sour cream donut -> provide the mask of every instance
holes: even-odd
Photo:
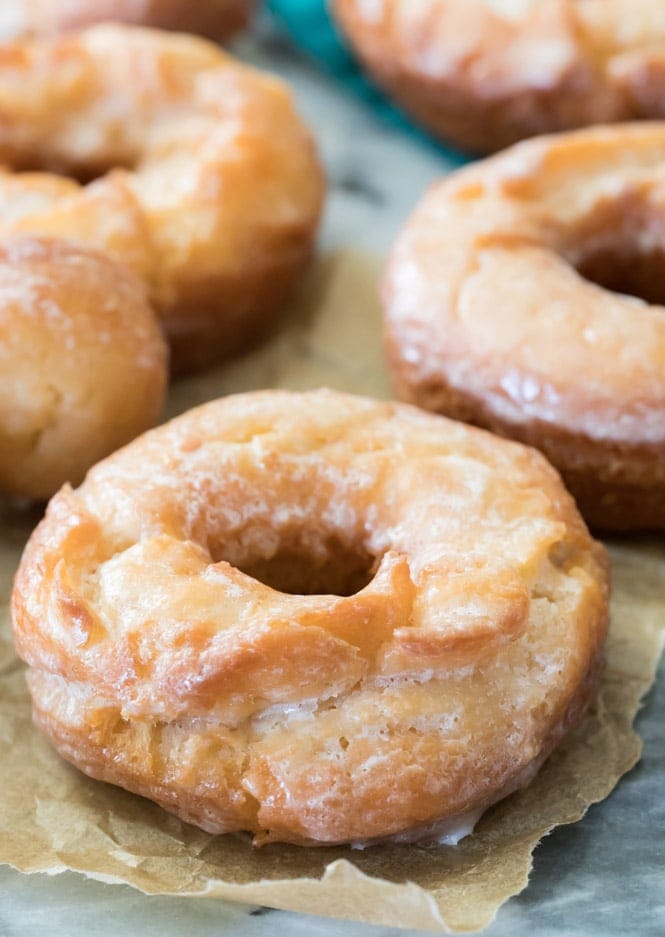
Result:
[[[603,529],[665,528],[665,290],[662,273],[665,262],[665,123],[648,123],[591,129],[522,143],[504,153],[455,173],[430,190],[399,237],[385,275],[384,300],[388,351],[396,390],[400,398],[538,446],[560,470],[589,522]]]
[[[167,351],[156,316],[148,302],[144,286],[132,273],[105,256],[62,241],[19,237],[0,241],[0,493],[39,499],[50,497],[66,480],[77,484],[91,465],[156,423],[163,403],[167,377]]]
[[[478,152],[492,152],[528,136],[606,122],[665,117],[665,12],[661,3],[650,0],[331,0],[340,24],[374,78],[431,132],[463,148]]]
[[[255,6],[254,0],[2,0],[0,7],[0,42],[9,41],[28,36],[50,35],[80,28],[105,21],[114,21],[199,34],[217,40],[226,39],[246,25]]]
[[[75,178],[47,181],[42,173],[21,177],[11,190],[12,211],[2,215],[0,231],[56,234],[96,246],[130,266],[145,280],[170,339],[174,370],[191,369],[230,354],[269,327],[311,251],[323,193],[322,173],[310,136],[294,110],[291,97],[281,82],[237,63],[216,47],[200,39],[124,26],[99,26],[71,36],[0,46],[0,160],[15,170],[46,170]],[[84,187],[77,180],[102,176]]]
[[[566,731],[580,722],[596,687],[606,627],[607,579],[604,550],[590,536],[554,469],[536,451],[411,407],[323,391],[298,394],[274,391],[236,396],[204,405],[145,435],[95,467],[77,491],[65,488],[55,497],[26,549],[15,583],[12,606],[17,651],[26,660],[36,722],[64,757],[88,774],[142,794],[209,832],[252,831],[256,842],[336,843],[386,838],[456,840],[488,805],[527,783]]]

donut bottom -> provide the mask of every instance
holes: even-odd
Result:
[[[297,280],[311,259],[309,246],[301,251],[278,253],[272,258],[265,257],[256,261],[251,277],[245,269],[234,275],[223,274],[196,280],[196,271],[192,270],[192,280],[169,306],[160,310],[171,353],[171,373],[175,376],[185,376],[213,366],[266,340],[279,324],[297,284]]]
[[[449,813],[444,802],[439,814],[415,825],[399,826],[399,805],[393,801],[386,809],[386,835],[366,837],[360,829],[348,829],[348,836],[313,839],[306,838],[286,820],[283,827],[262,831],[259,821],[262,805],[241,784],[251,756],[247,754],[245,728],[233,729],[204,720],[165,725],[123,718],[116,708],[95,697],[93,689],[29,668],[27,680],[33,703],[33,720],[62,758],[91,778],[112,784],[151,800],[184,821],[213,834],[250,832],[255,846],[277,842],[313,847],[348,845],[361,849],[382,844],[428,844],[455,845],[472,832],[477,822],[488,808],[528,785],[563,738],[581,724],[595,698],[605,662],[602,646],[593,656],[587,672],[532,759],[521,765],[490,794],[468,804],[462,812]],[[390,799],[391,776],[384,776],[377,788],[363,791],[369,807]],[[171,750],[164,755],[164,731],[170,732]],[[488,763],[484,768],[491,777],[494,766]],[[330,827],[339,831],[339,817]]]
[[[518,423],[505,419],[493,412],[484,401],[447,383],[443,376],[421,382],[400,372],[399,360],[395,354],[392,367],[393,383],[397,398],[425,409],[490,431],[500,436],[521,442],[539,449],[558,470],[584,518],[591,528],[599,532],[616,533],[665,529],[665,454],[658,445],[622,445],[610,440],[594,439],[539,420],[528,420]]]

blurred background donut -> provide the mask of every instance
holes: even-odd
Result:
[[[217,40],[225,40],[248,24],[256,5],[255,0],[2,0],[0,11],[0,42],[31,36],[51,35],[106,21],[114,21],[193,33]]]
[[[665,116],[665,6],[650,0],[407,0],[332,0],[331,7],[342,29],[373,78],[430,132],[464,149],[481,153],[494,151],[526,137],[598,123]]]
[[[149,304],[143,283],[132,272],[102,254],[62,240],[17,237],[0,241],[0,471],[0,493],[37,499],[47,499],[67,481],[78,483],[91,465],[157,422],[163,404],[168,372],[167,351],[156,315]]]
[[[539,447],[563,475],[588,521],[602,529],[665,528],[665,286],[662,274],[665,258],[665,123],[647,122],[594,128],[530,140],[452,174],[429,191],[397,239],[383,282],[387,345],[395,390],[402,399]]]
[[[63,236],[100,248],[142,276],[169,338],[173,370],[191,370],[218,360],[259,338],[272,324],[312,252],[324,191],[322,171],[311,135],[297,114],[291,94],[280,80],[243,65],[212,44],[195,37],[130,26],[103,25],[66,36],[0,46],[0,161],[17,171],[40,170],[70,178],[53,180],[32,172],[15,182],[0,181],[8,203],[0,221],[0,231]]]

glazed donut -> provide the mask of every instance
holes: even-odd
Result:
[[[239,395],[204,405],[140,438],[92,469],[78,491],[64,488],[53,500],[23,555],[12,599],[17,652],[26,660],[36,722],[64,757],[88,774],[141,794],[212,833],[251,830],[257,843],[284,841],[299,844],[370,842],[383,838],[456,840],[488,805],[527,783],[565,732],[580,722],[596,687],[606,626],[607,584],[604,550],[592,540],[554,469],[535,451],[407,406],[323,391],[298,394],[274,391]]]
[[[400,398],[537,446],[558,467],[589,523],[603,529],[665,528],[665,291],[662,274],[665,256],[665,124],[648,123],[589,129],[527,142],[454,174],[432,189],[398,238],[384,280],[387,346],[395,388]]]
[[[665,117],[665,9],[655,0],[417,0],[331,0],[338,21],[372,76],[429,131],[469,151],[493,152],[526,137],[599,123]]]
[[[0,232],[24,232],[64,236],[98,247],[127,264],[145,279],[170,340],[175,371],[206,365],[251,342],[269,326],[311,252],[323,191],[321,170],[309,134],[295,113],[290,96],[280,82],[241,65],[204,40],[121,26],[98,26],[76,35],[0,47],[0,160],[18,171],[41,170],[73,177],[47,181],[42,172],[19,176],[7,198],[12,207],[0,223]],[[88,186],[77,181],[102,176]]]
[[[0,42],[12,41],[20,38],[55,34],[106,21],[115,21],[197,34],[221,41],[228,38],[247,24],[255,6],[255,0],[2,0],[0,11]]]
[[[0,471],[0,492],[39,500],[50,496],[67,481],[78,483],[91,465],[155,423],[163,404],[167,374],[167,351],[156,316],[147,301],[144,285],[126,269],[105,256],[63,241],[20,237],[0,242]]]

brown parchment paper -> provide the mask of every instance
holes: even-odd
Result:
[[[631,726],[641,698],[652,683],[665,635],[665,547],[658,545],[622,545],[611,548],[614,589],[607,667],[597,704],[583,726],[557,750],[530,786],[492,809],[480,822],[474,835],[455,847],[376,847],[362,852],[344,848],[308,849],[272,845],[255,851],[242,836],[213,837],[184,824],[145,800],[84,777],[60,760],[32,727],[22,668],[11,646],[7,606],[12,576],[29,529],[37,518],[4,509],[0,526],[0,860],[26,872],[77,870],[102,881],[128,883],[148,893],[211,896],[380,924],[436,930],[471,931],[489,924],[501,904],[526,886],[534,847],[553,826],[579,820],[589,805],[605,797],[640,756],[640,741]],[[391,394],[381,358],[375,260],[344,252],[324,259],[313,268],[282,327],[264,347],[217,371],[180,384],[172,391],[169,408],[171,414],[223,393],[270,386],[298,388],[326,385],[382,397]]]

